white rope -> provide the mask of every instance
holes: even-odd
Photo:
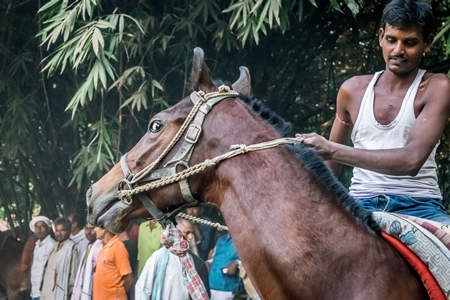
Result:
[[[214,166],[222,161],[244,153],[277,147],[282,144],[293,144],[302,142],[304,138],[282,138],[247,146],[242,144],[230,146],[232,150],[219,156],[206,160],[203,162],[185,169],[180,172],[163,178],[134,188],[130,190],[122,190],[118,191],[118,197],[122,199],[143,192],[162,187],[163,186],[180,181],[202,171],[208,167]]]
[[[220,231],[224,231],[224,230],[228,231],[228,227],[220,224],[221,223],[216,223],[206,220],[196,217],[183,213],[178,213],[177,216],[178,217],[188,220],[192,222],[205,225],[216,228],[216,229]]]

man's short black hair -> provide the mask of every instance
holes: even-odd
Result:
[[[73,222],[77,222],[77,227],[81,229],[82,228],[85,226],[86,222],[86,217],[87,216],[76,213],[69,213],[67,216],[67,218],[71,219]],[[68,218],[71,217],[73,218]]]
[[[411,26],[420,26],[422,29],[424,39],[434,32],[436,24],[430,4],[422,0],[393,0],[387,4],[383,11],[383,14],[381,20],[381,28],[385,28],[386,24],[388,24],[399,29],[404,29]]]
[[[58,225],[63,225],[64,229],[67,229],[65,230],[70,231],[71,229],[71,224],[70,220],[65,217],[61,217],[57,219],[56,219],[54,223],[55,228]]]

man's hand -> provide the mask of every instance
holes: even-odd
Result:
[[[332,156],[335,150],[333,148],[333,143],[329,141],[323,137],[315,133],[299,134],[294,135],[298,138],[303,139],[303,144],[309,147],[314,149],[316,153],[320,155],[323,159],[327,160],[332,159]]]
[[[130,294],[133,290],[134,289],[135,279],[133,274],[131,273],[124,276],[123,277],[124,283],[124,287],[126,291],[126,292]]]
[[[227,268],[227,270],[226,275],[231,276],[236,274],[238,270],[239,263],[237,261],[233,261],[229,263],[226,268]]]

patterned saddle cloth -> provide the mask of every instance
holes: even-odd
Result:
[[[419,274],[430,296],[430,299],[445,299],[450,300],[450,226],[436,222],[420,218],[392,213],[380,212],[373,212],[374,219],[379,225],[383,233],[383,237],[397,249],[413,266]],[[425,270],[427,266],[429,270]],[[420,261],[415,258],[420,258]]]

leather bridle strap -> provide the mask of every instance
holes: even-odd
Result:
[[[193,152],[194,147],[197,142],[202,130],[202,126],[207,114],[209,113],[213,106],[225,98],[236,97],[237,93],[228,89],[225,94],[215,93],[207,94],[194,92],[190,94],[190,98],[195,107],[199,101],[203,102],[198,109],[185,135],[182,145],[172,159],[164,165],[164,168],[150,171],[136,182],[132,182],[134,177],[127,164],[127,154],[123,155],[120,160],[120,165],[125,177],[119,184],[118,190],[133,190],[134,186],[140,182],[152,181],[164,178],[177,173],[177,166],[182,166],[187,169],[189,166],[189,162]],[[194,206],[201,203],[191,193],[187,178],[179,181],[180,190],[183,198],[186,202],[167,215],[157,208],[146,192],[141,192],[136,194],[140,200],[149,212],[160,224],[164,225],[177,213],[190,206]],[[126,196],[120,199],[129,206],[132,202],[132,196],[128,197]],[[166,166],[173,165],[170,167]]]
[[[138,197],[153,217],[158,220],[158,223],[165,224],[167,220],[165,214],[160,211],[153,202],[144,191],[141,193],[137,194]],[[120,165],[123,172],[125,176],[125,179],[121,181],[119,185],[119,189],[132,189],[132,186],[130,182],[134,176],[130,170],[127,164],[127,153],[121,157],[120,161]],[[133,202],[131,197],[127,199],[121,199],[125,204],[129,205]],[[154,179],[160,179],[159,177]]]

